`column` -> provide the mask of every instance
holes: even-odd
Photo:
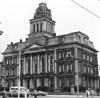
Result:
[[[46,21],[43,21],[43,29],[42,27],[43,31],[46,31],[46,23],[47,25]]]
[[[34,24],[30,23],[30,33],[33,33],[33,25]]]
[[[47,53],[45,53],[45,71],[47,74]]]
[[[35,23],[35,32],[37,32],[37,23]]]
[[[52,28],[52,33],[55,33],[55,25],[53,25]]]
[[[38,23],[39,25],[39,33],[40,31],[40,22]]]

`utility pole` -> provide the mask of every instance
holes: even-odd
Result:
[[[77,70],[77,95],[79,98],[79,72]],[[77,68],[78,68],[78,67],[77,66]]]
[[[37,92],[37,56],[35,59],[35,73],[36,71],[35,76],[35,88]],[[34,95],[34,98],[37,98],[37,95]]]
[[[19,87],[18,91],[19,89],[18,94],[18,98],[20,98],[20,66],[21,68],[20,62],[21,58],[20,60],[21,56],[20,58],[21,54],[21,51],[19,49],[19,69],[18,76],[19,74],[18,83],[19,81],[18,86]]]

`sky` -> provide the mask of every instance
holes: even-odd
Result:
[[[46,3],[48,8],[51,9],[52,17],[53,20],[56,21],[55,27],[55,31],[56,35],[68,34],[69,33],[73,32],[80,31],[84,33],[89,36],[89,40],[93,42],[94,45],[97,50],[100,51],[100,16],[100,1],[98,0],[73,0],[85,8],[89,10],[90,11],[87,11],[74,3],[70,0],[0,0],[0,22],[1,22],[0,26],[0,30],[4,31],[3,32],[3,33],[0,37],[0,63],[3,59],[3,55],[2,54],[10,43],[12,42],[15,43],[20,41],[21,38],[24,42],[30,32],[30,25],[29,20],[33,18],[35,11],[37,8],[39,4],[39,3],[44,2]],[[99,51],[98,53],[98,63],[100,66],[100,52]],[[90,13],[91,12],[93,13]],[[97,15],[94,15],[95,14]]]

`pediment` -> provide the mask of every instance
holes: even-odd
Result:
[[[38,48],[43,46],[36,44],[34,44],[29,47],[27,48],[29,49]]]

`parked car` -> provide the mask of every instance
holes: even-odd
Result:
[[[17,86],[10,87],[10,89],[8,95],[9,97],[17,97],[18,96],[18,91],[20,95],[20,97],[24,97],[25,96],[25,93],[27,94],[28,97],[30,95],[30,91],[26,87],[20,87],[20,90],[19,90],[19,87]],[[19,91],[20,91],[20,92]]]
[[[45,96],[49,94],[46,92],[41,91],[37,90],[32,91],[34,92],[30,92],[30,96],[31,94],[32,96],[34,95],[41,96]]]

